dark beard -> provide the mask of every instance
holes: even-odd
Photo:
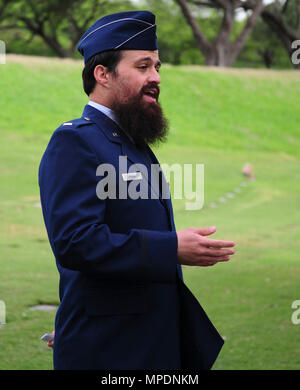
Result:
[[[161,107],[159,103],[147,103],[143,101],[143,90],[141,93],[129,99],[126,103],[116,102],[111,106],[118,124],[133,140],[138,147],[143,147],[148,144],[155,144],[166,140],[168,129],[168,122],[164,115]]]

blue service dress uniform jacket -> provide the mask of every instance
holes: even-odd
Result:
[[[126,156],[128,164],[144,164],[149,172],[147,183],[149,192],[157,190],[151,182],[150,164],[159,164],[149,147],[142,149],[137,148],[115,122],[99,111],[87,104],[81,118],[69,122],[59,127],[53,134],[40,163],[39,182],[43,214],[49,239],[60,275],[59,295],[60,302],[55,321],[54,369],[178,369],[185,368],[208,369],[212,366],[223,344],[222,339],[193,295],[183,283],[181,269],[177,262],[177,238],[170,199],[161,199],[161,194],[155,199],[121,199],[117,193],[123,176],[118,174],[120,156]],[[116,170],[116,199],[100,199],[95,191],[101,178],[95,174],[100,164],[111,164]]]

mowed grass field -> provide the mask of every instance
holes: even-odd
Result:
[[[184,279],[226,341],[214,369],[300,369],[300,326],[292,323],[292,302],[300,298],[300,230],[299,225],[300,159],[300,73],[292,71],[236,70],[225,70],[196,67],[172,67],[162,66],[161,102],[170,122],[170,130],[168,142],[154,149],[161,163],[204,164],[205,184],[205,202],[202,210],[190,211],[185,210],[186,199],[173,201],[176,228],[216,226],[218,231],[210,237],[236,241],[236,252],[231,261],[211,267],[184,267]],[[52,133],[61,123],[81,116],[82,109],[87,100],[81,86],[82,63],[75,61],[8,56],[6,65],[0,67],[0,297],[6,303],[6,324],[0,330],[0,369],[52,369],[52,352],[40,339],[40,335],[53,329],[55,312],[30,311],[30,307],[40,303],[58,304],[58,276],[53,255],[49,245],[39,203],[38,168],[41,157]],[[248,162],[254,166],[255,181],[250,181],[241,174],[242,166]]]

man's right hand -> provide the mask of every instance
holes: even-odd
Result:
[[[55,331],[52,331],[53,339],[47,343],[48,347],[53,348],[54,341]]]
[[[233,241],[226,241],[213,239],[205,237],[216,232],[216,227],[209,227],[207,228],[188,228],[177,232],[178,246],[178,250],[177,255],[179,264],[194,266],[210,266],[222,261],[228,261],[230,258],[235,252],[233,248],[235,244]]]

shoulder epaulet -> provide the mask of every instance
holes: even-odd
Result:
[[[77,119],[63,123],[61,126],[63,127],[67,127],[78,128],[82,126],[89,125],[93,123],[89,117],[83,117],[78,119]]]

